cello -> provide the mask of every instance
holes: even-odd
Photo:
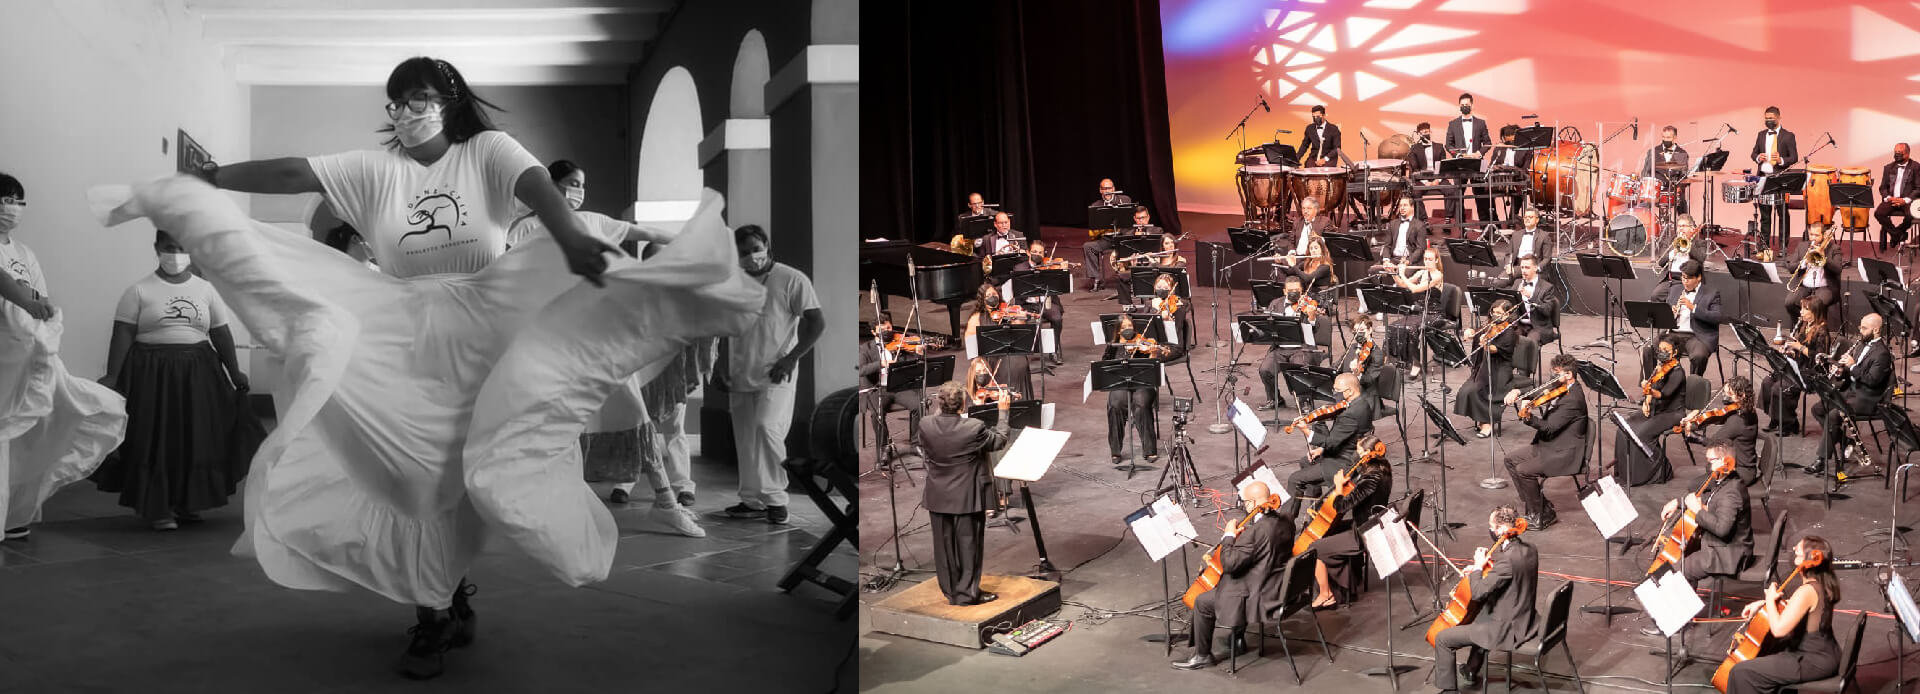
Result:
[[[1669,528],[1660,534],[1662,540],[1655,558],[1645,574],[1651,576],[1664,566],[1675,565],[1680,559],[1698,531],[1697,513],[1682,506],[1678,511]],[[1735,457],[1728,455],[1715,463],[1708,478],[1694,495],[1700,495],[1717,480],[1724,478],[1734,467]]]
[[[1303,552],[1319,539],[1324,538],[1339,514],[1336,502],[1355,491],[1353,482],[1349,479],[1342,487],[1327,495],[1311,515],[1311,519],[1296,538],[1292,552],[1297,555]],[[1376,441],[1373,447],[1359,458],[1346,472],[1349,477],[1370,461],[1384,456],[1386,452],[1385,443]]]
[[[1471,578],[1462,572],[1462,578],[1449,595],[1447,606],[1435,619],[1426,633],[1426,640],[1431,645],[1435,645],[1437,635],[1445,629],[1469,623],[1476,617],[1481,604],[1472,599]],[[1527,520],[1523,517],[1517,519],[1512,527],[1500,537],[1488,551],[1480,568],[1482,578],[1490,573],[1493,553],[1506,541],[1523,533],[1527,527]]]
[[[1182,601],[1190,609],[1194,609],[1199,596],[1214,589],[1224,575],[1224,567],[1221,556],[1226,539],[1224,539],[1203,556],[1203,568],[1193,583],[1183,595]],[[1253,510],[1243,519],[1234,524],[1235,536],[1263,512],[1277,511],[1281,503],[1279,494],[1270,496]]]
[[[1726,692],[1732,668],[1739,663],[1759,657],[1770,651],[1778,639],[1772,635],[1772,625],[1765,615],[1765,610],[1756,610],[1735,633],[1726,657],[1716,671],[1711,681],[1715,688],[1721,692]],[[1825,553],[1818,550],[1808,550],[1804,561],[1796,566],[1794,571],[1781,583],[1790,583],[1801,571],[1814,568],[1825,562]]]

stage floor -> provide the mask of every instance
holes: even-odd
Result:
[[[1066,297],[1066,364],[1044,379],[1048,400],[1059,404],[1054,427],[1074,435],[1046,478],[1032,487],[1052,563],[1064,570],[1062,618],[1073,620],[1075,628],[1020,660],[872,632],[862,610],[860,677],[862,689],[880,692],[945,692],[976,688],[985,683],[1018,683],[1023,690],[1158,692],[1184,686],[1229,687],[1222,667],[1198,673],[1170,670],[1163,646],[1140,639],[1162,631],[1162,571],[1124,530],[1124,517],[1152,493],[1159,468],[1129,477],[1109,464],[1103,394],[1081,403],[1081,385],[1095,352],[1086,324],[1113,306],[1110,292],[1080,292]],[[1384,664],[1386,595],[1394,595],[1394,622],[1411,619],[1406,598],[1375,586],[1356,606],[1319,613],[1338,662],[1328,664],[1303,617],[1285,623],[1307,683],[1296,689],[1277,643],[1269,649],[1271,660],[1239,673],[1240,686],[1322,691],[1351,686],[1385,688],[1388,683],[1359,673]],[[1772,489],[1771,510],[1789,514],[1788,537],[1817,533],[1830,539],[1841,559],[1887,561],[1888,543],[1865,534],[1886,527],[1891,497],[1877,477],[1847,484],[1851,498],[1830,508],[1800,495],[1821,490],[1818,479],[1784,468]],[[1617,617],[1609,628],[1600,615],[1575,612],[1569,630],[1587,686],[1651,691],[1663,689],[1662,659],[1646,650],[1664,642],[1637,631],[1650,622],[1639,613]],[[1487,544],[1481,523],[1492,506],[1519,503],[1513,489],[1483,490],[1476,482],[1497,470],[1506,453],[1526,447],[1531,430],[1509,418],[1503,436],[1447,447],[1449,520],[1468,523],[1455,541],[1436,538],[1455,562],[1470,559],[1474,547]],[[1575,580],[1574,606],[1601,604],[1601,537],[1579,506],[1570,481],[1555,479],[1545,489],[1562,516],[1558,526],[1527,534],[1543,555],[1539,609],[1544,620],[1546,597],[1565,580]],[[1227,349],[1201,348],[1190,364],[1202,398],[1191,427],[1193,458],[1208,488],[1231,488],[1233,434],[1212,434],[1222,373],[1213,369],[1230,358]],[[861,479],[861,567],[864,581],[894,565],[887,476],[868,474]],[[903,561],[913,571],[904,584],[933,579],[927,514],[920,508],[922,471],[895,477]],[[1017,529],[989,527],[985,570],[991,574],[1026,574],[1038,558],[1026,522]],[[1676,438],[1671,444],[1675,481],[1634,490],[1641,519],[1627,532],[1650,533],[1660,503],[1680,495],[1699,473]],[[1872,620],[1860,655],[1862,691],[1877,692],[1894,678],[1892,620]],[[1399,681],[1411,691],[1423,691],[1433,652],[1422,640],[1425,623],[1394,633],[1397,661],[1418,666]],[[1681,686],[1705,686],[1726,646],[1728,625],[1719,625],[1710,639],[1695,631],[1688,642],[1712,662],[1686,667],[1675,680]],[[1607,364],[1608,348],[1584,346],[1599,338],[1600,318],[1568,315],[1563,326],[1568,353]],[[1846,571],[1841,609],[1885,612],[1871,571]],[[1272,431],[1265,459],[1284,477],[1306,453],[1302,437]],[[1784,461],[1810,461],[1818,442],[1815,423],[1808,435],[1782,441]],[[1611,566],[1616,581],[1643,573],[1650,554],[1640,546]],[[1630,386],[1641,376],[1632,342],[1620,342],[1617,373]],[[1437,492],[1440,468],[1430,462],[1412,465],[1411,487]],[[1215,338],[1209,295],[1196,296],[1197,335],[1202,341]],[[1162,460],[1171,447],[1171,398],[1163,393],[1159,414]],[[1401,475],[1401,435],[1388,418],[1377,424]],[[1194,394],[1184,365],[1168,369],[1170,389],[1181,398]],[[1228,307],[1246,302],[1243,293],[1221,292],[1220,334],[1225,336]],[[1431,593],[1416,563],[1408,572],[1423,609]],[[1256,368],[1242,366],[1236,390],[1259,389]],[[1193,576],[1180,570],[1175,553],[1171,582],[1175,599]],[[1408,419],[1412,450],[1421,453],[1424,427],[1416,417]],[[1771,541],[1768,519],[1758,516],[1755,525],[1759,552]],[[1439,373],[1428,372],[1430,397],[1448,413],[1452,404],[1439,402]],[[1404,409],[1417,413],[1418,382],[1409,382]],[[1219,520],[1194,514],[1202,535],[1217,531]],[[1635,604],[1628,586],[1614,591],[1615,604]],[[924,321],[930,327],[947,323],[936,305]],[[861,596],[869,605],[904,587],[896,584],[889,591]],[[1610,457],[1614,430],[1609,424],[1599,430]],[[904,441],[905,416],[895,413],[892,430]],[[1175,632],[1184,631],[1184,609],[1175,604]],[[1558,654],[1548,661],[1549,672],[1568,671]],[[1459,385],[1466,371],[1451,370],[1445,382]],[[1732,589],[1741,596],[1758,595],[1751,583]],[[874,468],[872,449],[866,449],[862,470]],[[1407,480],[1396,479],[1396,497],[1408,490]],[[1240,361],[1257,363],[1262,346]],[[1571,690],[1571,681],[1558,680],[1555,688]],[[1240,396],[1256,404],[1257,393]]]

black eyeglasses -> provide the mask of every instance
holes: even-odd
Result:
[[[391,118],[398,117],[403,104],[407,110],[414,114],[422,114],[426,112],[430,104],[436,104],[443,108],[452,103],[453,99],[442,96],[417,96],[403,102],[399,101],[390,102],[384,106],[385,113]]]
[[[0,205],[11,205],[26,206],[26,201],[23,197],[7,196],[5,197],[0,197]]]

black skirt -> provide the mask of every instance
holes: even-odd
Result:
[[[90,477],[102,491],[120,494],[119,504],[132,509],[144,520],[156,521],[225,505],[245,476],[253,456],[265,436],[264,428],[246,404],[246,394],[233,388],[210,342],[190,345],[133,344],[114,389],[126,396],[128,419],[124,441]]]

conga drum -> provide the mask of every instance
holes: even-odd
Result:
[[[1251,224],[1264,227],[1273,223],[1275,212],[1286,204],[1286,190],[1284,182],[1286,167],[1272,164],[1243,166],[1236,174],[1236,181],[1246,220]]]
[[[1830,199],[1828,186],[1835,179],[1836,169],[1833,165],[1809,164],[1805,167],[1808,175],[1804,192],[1806,209],[1806,224],[1832,224],[1834,209]]]
[[[1561,139],[1552,146],[1535,152],[1529,167],[1529,177],[1533,189],[1531,199],[1536,206],[1545,209],[1563,209],[1577,216],[1587,216],[1593,213],[1596,190],[1599,186],[1598,151],[1593,145]]]
[[[1344,203],[1347,194],[1348,172],[1347,167],[1306,167],[1293,169],[1287,176],[1292,200],[1289,206],[1297,208],[1306,198],[1314,198],[1319,202],[1321,211],[1331,215]]]
[[[1865,208],[1842,208],[1837,210],[1835,216],[1842,228],[1865,229],[1868,225],[1869,214],[1870,210]],[[1856,184],[1871,187],[1873,182],[1870,169],[1863,167],[1844,167],[1839,169],[1836,182],[1846,184]]]

